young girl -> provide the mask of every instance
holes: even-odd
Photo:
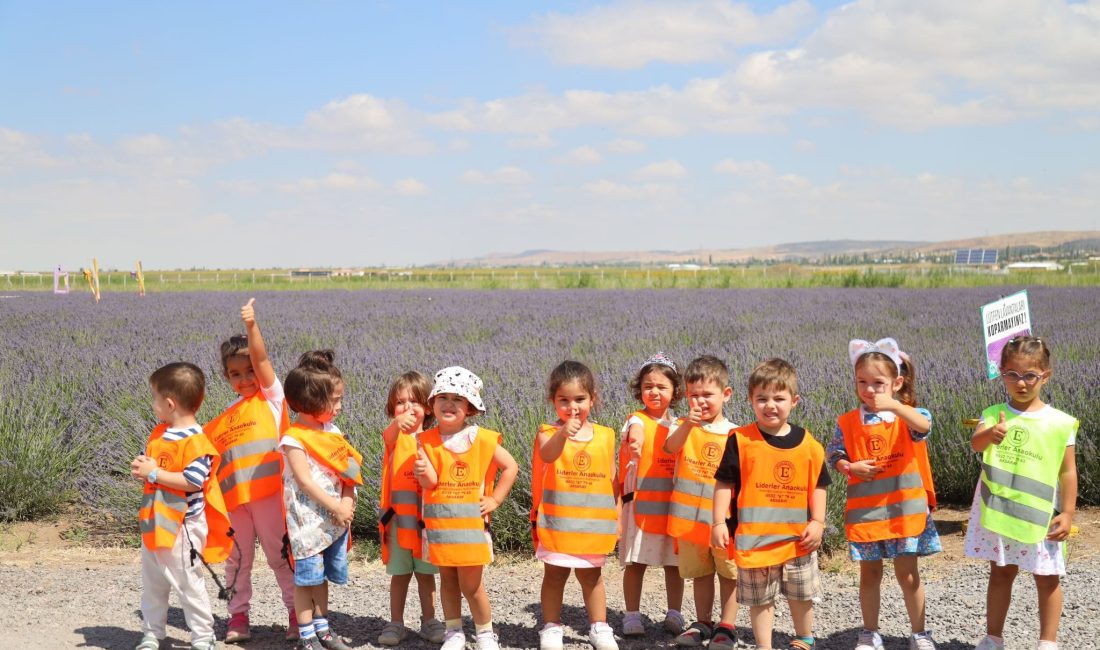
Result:
[[[386,414],[393,419],[382,434],[385,448],[383,463],[379,532],[382,543],[382,555],[390,581],[391,622],[384,627],[379,637],[379,644],[398,646],[408,633],[404,623],[404,613],[410,580],[415,574],[421,607],[420,636],[433,643],[442,643],[445,627],[435,616],[436,581],[437,567],[421,559],[421,543],[418,526],[420,514],[420,487],[413,470],[417,454],[417,436],[435,420],[429,413],[428,398],[431,386],[426,378],[418,372],[406,372],[391,385],[387,398]]]
[[[917,559],[943,550],[931,513],[936,501],[925,442],[931,431],[931,414],[925,409],[916,407],[914,364],[891,337],[873,343],[856,339],[849,343],[849,359],[854,368],[855,388],[861,406],[839,417],[835,434],[826,451],[831,466],[848,477],[846,520],[850,557],[860,563],[860,601],[864,625],[855,650],[883,650],[883,642],[879,632],[880,592],[884,559],[891,559],[913,630],[908,643],[911,650],[936,650],[931,633],[925,629],[925,596],[918,572]]]
[[[466,641],[461,618],[461,598],[466,597],[474,621],[478,650],[498,650],[499,645],[493,629],[491,606],[482,580],[483,568],[493,560],[492,540],[488,530],[488,517],[506,498],[518,473],[518,465],[502,444],[502,434],[468,423],[469,417],[486,412],[480,393],[483,382],[470,371],[457,366],[445,368],[436,374],[429,402],[438,425],[420,434],[414,473],[423,490],[424,556],[440,569],[441,582],[440,589],[446,629],[441,650],[462,650]],[[494,488],[493,480],[499,467],[502,472]]]
[[[973,450],[981,454],[982,472],[975,494],[965,542],[966,556],[990,561],[990,577],[987,594],[987,635],[977,646],[977,650],[1001,650],[1004,646],[1003,631],[1015,577],[1020,569],[1033,573],[1038,593],[1039,650],[1057,650],[1057,630],[1064,600],[1059,577],[1065,574],[1065,540],[1071,529],[1077,494],[1077,476],[1074,449],[1079,420],[1043,402],[1039,393],[1052,376],[1050,351],[1043,339],[1024,335],[1008,342],[1001,353],[1001,374],[1008,397],[1007,402],[986,408],[970,442]]]
[[[328,582],[341,585],[347,583],[347,551],[350,545],[349,531],[355,510],[357,485],[362,485],[360,470],[362,458],[332,421],[341,412],[344,385],[340,372],[333,364],[335,355],[330,349],[304,353],[297,367],[286,376],[285,389],[287,404],[299,415],[278,443],[285,457],[284,482],[284,503],[295,585],[294,595],[299,639],[297,648],[305,650],[346,650],[350,647],[332,631],[327,620],[328,604]]]
[[[612,429],[589,422],[588,417],[597,400],[594,375],[586,366],[576,361],[564,361],[552,371],[548,384],[548,397],[558,415],[557,423],[541,426],[536,436],[533,472],[541,476],[541,492],[533,497],[537,511],[537,536],[536,557],[545,563],[540,602],[545,626],[540,632],[540,650],[560,650],[564,647],[561,614],[564,589],[572,569],[580,584],[590,623],[589,641],[596,650],[618,650],[613,631],[607,623],[606,596],[601,570],[607,555],[613,551],[617,540],[617,505],[618,489],[615,473],[615,434]]]
[[[622,535],[619,546],[620,561],[624,567],[623,590],[626,609],[622,626],[623,636],[640,636],[646,634],[640,610],[641,596],[645,571],[649,565],[663,566],[667,608],[663,626],[669,632],[677,636],[684,630],[684,620],[680,612],[683,600],[684,583],[679,574],[675,542],[667,533],[667,518],[676,458],[663,450],[664,442],[675,419],[670,409],[683,397],[683,382],[675,363],[659,352],[646,360],[631,382],[630,387],[635,400],[642,402],[644,408],[632,414],[623,427],[624,438],[619,461],[619,476],[622,481]]]
[[[289,613],[288,639],[297,638],[297,625],[294,610],[294,577],[289,565],[280,552],[286,528],[282,505],[281,456],[276,447],[280,433],[288,426],[283,387],[276,376],[257,323],[254,305],[253,298],[239,310],[246,329],[246,336],[234,336],[222,343],[220,349],[223,374],[239,398],[203,428],[223,458],[217,477],[224,495],[236,543],[235,549],[227,561],[226,572],[230,594],[228,608],[230,616],[225,642],[240,643],[251,639],[249,615],[252,586],[251,574],[257,539],[262,547],[268,564],[274,572],[285,605]]]

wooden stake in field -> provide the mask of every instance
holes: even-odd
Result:
[[[100,302],[100,285],[97,259],[93,257],[92,264],[92,273],[90,281],[93,283],[92,289],[96,303]]]
[[[145,288],[142,265],[140,260],[136,262],[136,277],[138,285],[139,296],[145,296]]]

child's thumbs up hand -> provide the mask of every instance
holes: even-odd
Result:
[[[251,298],[246,305],[242,306],[240,313],[242,320],[247,327],[255,324],[255,311],[253,305],[255,301],[255,298]]]
[[[991,430],[991,437],[993,444],[999,445],[1005,437],[1007,432],[1006,417],[1004,412],[1001,411],[998,424],[994,425]]]
[[[640,437],[633,437],[628,440],[628,448],[631,460],[636,460],[640,459],[643,445],[643,439]]]
[[[687,421],[693,426],[699,426],[702,424],[704,415],[704,406],[701,401],[697,401],[693,400],[687,416]]]
[[[582,423],[575,410],[565,423],[564,428],[568,436],[571,437],[575,436],[580,430],[582,426]]]
[[[429,466],[429,462],[425,451],[421,443],[418,440],[417,447],[417,452],[416,459],[414,462],[414,475],[418,478],[426,475]]]
[[[394,421],[398,428],[403,433],[408,433],[415,429],[417,417],[415,413],[410,410],[395,417]]]

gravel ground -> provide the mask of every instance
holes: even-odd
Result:
[[[0,648],[131,648],[140,640],[139,600],[141,588],[137,550],[59,549],[40,559],[33,553],[0,553],[0,630]],[[984,632],[984,594],[988,568],[973,561],[937,561],[923,570],[927,591],[929,625],[943,650],[971,648]],[[500,561],[488,570],[486,582],[503,648],[537,648],[538,593],[542,567],[533,560]],[[356,646],[375,649],[377,636],[388,619],[388,579],[380,562],[355,561],[348,586],[331,589],[333,626]],[[816,629],[821,649],[853,648],[859,624],[857,575],[840,560],[828,562],[840,570],[825,572],[826,597],[816,608]],[[1100,609],[1094,590],[1100,582],[1100,559],[1093,557],[1072,564],[1064,583],[1067,597],[1060,641],[1072,648],[1095,635]],[[277,602],[274,579],[266,567],[258,573],[256,593],[268,597],[254,600],[252,618],[254,637],[246,648],[285,650],[293,646],[283,640],[285,613]],[[1035,647],[1037,639],[1034,584],[1025,574],[1019,578],[1008,622],[1009,648]],[[622,649],[674,647],[669,636],[658,628],[664,609],[659,571],[648,572],[642,612],[650,619],[650,637],[619,642]],[[906,648],[907,625],[900,593],[887,572],[883,590],[883,631],[888,649]],[[579,591],[574,581],[567,591],[564,618],[567,648],[586,648],[587,626]],[[621,623],[621,571],[613,560],[605,570],[611,624],[618,630]],[[171,609],[168,648],[186,648],[188,638],[180,609]],[[775,646],[781,648],[791,630],[787,608],[780,603],[777,619]],[[748,614],[744,608],[738,616],[739,637],[749,643]],[[402,648],[438,648],[411,635]],[[224,603],[216,601],[219,637],[225,633]],[[406,619],[415,621],[419,610],[413,588]],[[694,612],[689,586],[685,611]]]

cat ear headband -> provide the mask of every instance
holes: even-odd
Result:
[[[873,352],[877,352],[883,354],[892,360],[900,372],[902,368],[903,361],[906,355],[900,349],[895,339],[887,337],[879,340],[873,343],[864,340],[856,339],[850,341],[848,351],[851,364],[854,366],[860,357],[865,354]]]

